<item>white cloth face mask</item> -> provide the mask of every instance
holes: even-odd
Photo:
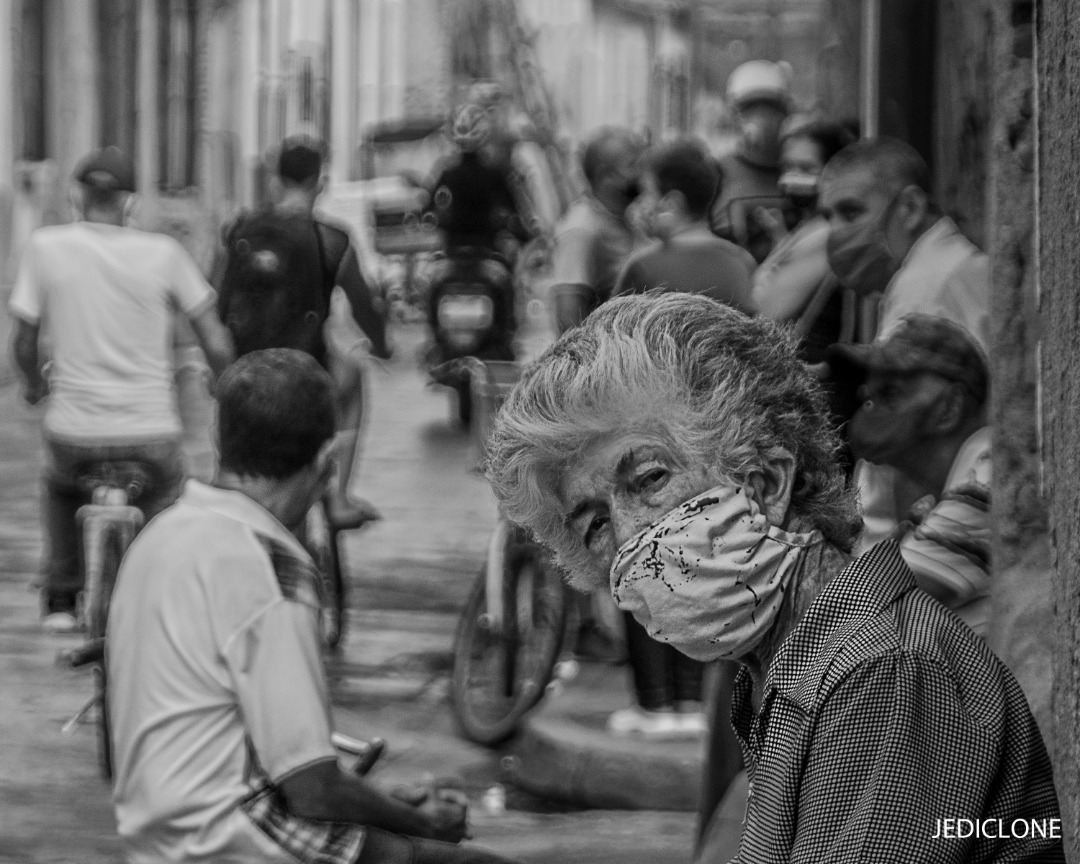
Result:
[[[787,532],[773,526],[744,487],[720,486],[679,505],[621,547],[609,571],[612,595],[619,608],[631,612],[653,638],[669,644],[694,659],[705,661],[743,657],[755,648],[774,623],[804,551],[825,541],[819,530],[799,534]]]

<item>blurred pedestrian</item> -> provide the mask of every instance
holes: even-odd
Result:
[[[638,163],[644,149],[644,143],[629,130],[618,127],[605,127],[594,134],[582,148],[581,165],[589,190],[572,205],[556,226],[553,255],[552,294],[556,324],[560,333],[579,323],[592,311],[611,297],[619,274],[634,249],[637,240],[627,217],[627,210],[639,194]]]
[[[913,572],[918,586],[953,610],[978,634],[985,637],[989,618],[992,440],[986,417],[987,377],[985,361],[975,343],[959,328],[945,319],[922,315],[907,315],[885,340],[869,345],[836,345],[832,352],[832,365],[851,364],[865,377],[864,401],[849,424],[848,433],[855,456],[894,468],[915,484],[921,496],[896,534],[903,558]]]
[[[643,192],[635,205],[644,216],[651,234],[660,241],[632,255],[622,270],[614,294],[639,293],[654,289],[700,293],[743,310],[748,306],[751,274],[756,265],[751,255],[733,243],[715,236],[709,228],[708,214],[718,183],[717,169],[702,145],[690,138],[660,145],[645,157],[642,174]]]
[[[780,128],[791,109],[790,82],[792,73],[789,64],[754,59],[737,67],[730,75],[727,84],[727,99],[739,127],[739,135],[735,152],[721,158],[719,165],[721,175],[719,192],[711,208],[711,222],[714,232],[748,250],[757,262],[764,261],[775,243],[766,223],[773,219],[782,218],[785,202],[778,188],[780,174]]]
[[[487,474],[505,515],[535,532],[580,587],[609,593],[655,637],[700,660],[735,659],[741,664],[730,717],[747,757],[750,787],[738,861],[1064,861],[1062,840],[1046,831],[1060,816],[1050,760],[1024,695],[1010,671],[958,618],[920,590],[892,540],[855,559],[850,551],[861,527],[856,498],[834,457],[836,441],[820,390],[797,355],[792,337],[767,319],[751,318],[703,296],[674,293],[614,299],[560,339],[525,372],[497,417],[488,448]],[[995,831],[942,840],[941,821],[960,813],[982,825],[1041,824],[1040,831]]]
[[[886,339],[906,315],[916,313],[938,316],[955,323],[989,357],[989,310],[990,280],[988,259],[940,209],[933,199],[930,171],[924,160],[910,145],[889,137],[859,141],[841,150],[826,166],[821,179],[820,210],[829,223],[827,253],[830,266],[840,283],[863,297],[882,291],[875,339]],[[918,496],[916,490],[889,467],[863,464],[856,468],[866,527],[862,543],[866,547],[895,531],[902,515]],[[834,379],[834,387],[850,390],[850,384]]]
[[[215,267],[219,314],[234,333],[239,353],[270,347],[292,347],[310,352],[333,376],[338,405],[340,470],[327,499],[327,515],[333,526],[347,530],[379,518],[379,511],[367,500],[351,495],[349,487],[359,455],[364,413],[363,351],[358,352],[357,340],[334,338],[338,332],[328,324],[334,287],[342,288],[354,320],[368,342],[372,354],[385,360],[391,356],[383,307],[364,277],[347,228],[314,216],[315,204],[328,183],[325,171],[329,150],[321,139],[299,134],[283,140],[276,161],[277,200],[271,205],[239,214],[223,231],[223,248]],[[297,313],[287,313],[285,334],[270,311],[296,308]],[[298,337],[287,327],[300,320],[311,323]]]
[[[83,589],[76,512],[89,498],[77,481],[88,463],[116,460],[144,462],[150,469],[149,482],[135,503],[149,520],[177,497],[184,471],[180,445],[181,425],[174,394],[173,330],[177,311],[187,317],[215,375],[233,359],[232,341],[215,314],[213,291],[187,252],[173,238],[127,226],[135,198],[136,169],[130,157],[113,146],[84,156],[73,173],[81,221],[38,229],[27,242],[9,302],[14,319],[13,352],[24,383],[24,396],[31,405],[50,395],[44,421],[45,467],[42,511],[46,540],[42,597],[44,629],[59,633],[77,630],[77,599]],[[51,341],[51,374],[44,378],[39,340],[43,326]]]
[[[843,329],[843,306],[840,285],[830,269],[826,251],[829,224],[818,212],[819,178],[827,162],[841,149],[854,141],[854,134],[844,125],[827,121],[792,117],[782,135],[780,164],[782,171],[778,185],[798,216],[791,230],[779,219],[769,225],[777,244],[754,273],[750,304],[753,311],[781,323],[792,323],[801,341],[801,353],[806,362],[814,364],[824,361],[827,347],[841,340]]]

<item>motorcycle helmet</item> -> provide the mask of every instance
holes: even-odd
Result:
[[[773,62],[765,60],[752,60],[744,63],[734,69],[727,81],[727,100],[735,109],[754,102],[768,101],[775,104],[788,111],[791,103],[790,86],[792,71],[790,64]]]
[[[451,136],[455,144],[465,151],[474,151],[480,148],[490,135],[491,128],[488,113],[483,107],[474,103],[469,103],[459,108],[455,113],[451,128]]]

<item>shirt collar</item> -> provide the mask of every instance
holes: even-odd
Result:
[[[823,589],[807,610],[803,618],[780,647],[769,670],[764,687],[765,694],[774,688],[784,692],[801,704],[808,705],[836,655],[848,642],[851,636],[898,599],[916,587],[914,577],[900,555],[899,545],[894,541],[884,541],[853,561]]]
[[[944,239],[959,232],[958,228],[955,223],[950,217],[942,216],[915,241],[904,260],[905,264],[910,260],[918,255],[926,247],[930,247]]]
[[[181,501],[191,506],[210,511],[246,525],[259,534],[265,535],[282,542],[303,556],[307,555],[300,543],[290,531],[268,511],[253,499],[241,492],[212,486],[197,480],[189,479],[184,486]]]

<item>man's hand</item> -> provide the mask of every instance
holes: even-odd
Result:
[[[432,833],[430,838],[458,844],[463,839],[471,839],[467,826],[468,796],[458,789],[429,781],[423,786],[398,786],[391,790],[390,795],[417,808],[429,821]]]
[[[435,790],[417,807],[431,822],[433,839],[454,843],[471,838],[467,826],[467,802],[462,793],[452,790]]]

